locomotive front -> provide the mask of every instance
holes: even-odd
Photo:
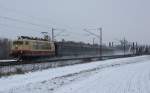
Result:
[[[45,39],[33,38],[26,37],[22,37],[17,40],[13,41],[11,49],[11,53],[10,54],[12,57],[22,59],[31,58],[36,57],[34,58],[43,57],[47,57],[54,56],[55,54],[55,47],[54,43],[49,41]]]
[[[19,39],[14,41],[13,41],[11,49],[11,53],[10,54],[12,57],[19,58],[23,57],[24,55],[27,51],[31,51],[31,48],[30,41],[26,40],[21,39],[23,40]]]

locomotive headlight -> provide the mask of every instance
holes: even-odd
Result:
[[[15,45],[15,49],[18,49],[18,47],[19,46]]]

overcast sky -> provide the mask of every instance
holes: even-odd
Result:
[[[48,31],[50,32],[52,27],[59,29],[55,31],[55,35],[61,32],[63,32],[55,38],[59,40],[63,38],[67,40],[71,40],[82,41],[92,42],[92,38],[96,38],[96,41],[98,41],[96,37],[88,35],[89,34],[82,30],[85,29],[96,29],[100,27],[104,28],[103,29],[103,38],[104,42],[113,41],[125,37],[130,41],[136,41],[140,43],[146,43],[150,44],[150,38],[149,40],[150,32],[150,0],[0,0],[0,37],[5,37],[14,38],[19,35],[40,36],[41,36],[40,32],[44,31]],[[98,31],[94,30],[89,30],[92,32],[98,34]],[[18,20],[13,20],[16,19]]]

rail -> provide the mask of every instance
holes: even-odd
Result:
[[[59,58],[51,59],[37,60],[30,60],[26,61],[28,60],[24,61],[10,60],[0,60],[0,66],[11,66],[15,65],[30,64],[42,63],[55,62],[64,61],[79,60],[88,60],[96,58],[100,60],[113,59],[118,58],[122,58],[129,57],[138,56],[136,55],[131,54],[128,54],[124,55],[119,55],[105,56],[96,56],[84,57],[80,57],[66,58]]]

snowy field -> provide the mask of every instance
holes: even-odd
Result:
[[[0,62],[14,62],[18,60],[16,60],[0,60]]]
[[[23,75],[17,75],[6,77],[4,77],[0,78],[0,93],[150,93],[150,56],[138,56],[140,57],[135,57],[115,59],[110,60],[100,61],[90,63],[74,65],[75,66],[70,66],[55,68],[45,70],[36,72],[28,73],[27,73]]]

